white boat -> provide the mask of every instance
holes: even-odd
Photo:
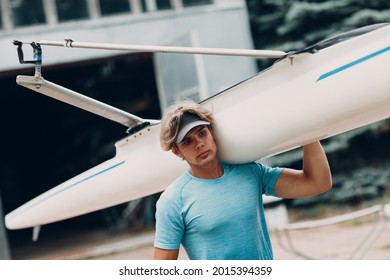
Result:
[[[308,143],[330,137],[390,117],[390,80],[387,73],[390,62],[390,24],[379,24],[355,30],[329,39],[306,49],[282,55],[270,68],[202,102],[204,106],[213,112],[217,123],[216,131],[221,160],[234,163],[250,162],[290,150]],[[187,168],[186,163],[178,159],[172,153],[162,151],[159,145],[159,133],[160,127],[158,121],[143,120],[111,108],[104,108],[110,118],[116,118],[118,122],[126,123],[122,117],[131,119],[132,134],[117,143],[115,157],[55,187],[14,210],[5,217],[5,222],[8,229],[19,229],[38,226],[70,218],[160,192]],[[72,103],[71,99],[78,99],[78,94],[46,81],[40,77],[23,77],[18,77],[18,83],[43,94],[53,95],[57,92],[63,92],[56,98]],[[93,104],[91,112],[102,104]],[[87,99],[84,103],[93,102]]]

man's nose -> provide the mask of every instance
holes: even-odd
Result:
[[[204,146],[204,142],[203,139],[199,138],[200,137],[195,137],[195,139],[196,143],[195,141],[196,146],[195,144],[196,149],[198,149]]]

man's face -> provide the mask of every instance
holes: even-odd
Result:
[[[201,167],[211,162],[216,160],[217,156],[217,147],[213,135],[209,129],[206,125],[202,125],[193,128],[188,132],[180,143],[175,145],[178,147],[172,149],[173,153],[187,161],[190,166],[197,166]]]

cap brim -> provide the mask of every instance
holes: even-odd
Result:
[[[198,121],[194,121],[184,126],[179,132],[175,142],[178,144],[183,141],[184,138],[189,131],[195,127],[202,125],[210,125],[210,123],[206,121],[200,120],[196,120]]]

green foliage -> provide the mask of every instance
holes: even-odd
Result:
[[[314,44],[326,38],[340,33],[371,24],[390,21],[390,1],[386,0],[367,1],[361,0],[342,0],[332,1],[316,0],[308,1],[286,0],[247,0],[247,4],[250,18],[255,47],[258,49],[273,49],[287,51],[297,50]],[[263,63],[259,61],[260,68],[264,68],[269,62]]]

